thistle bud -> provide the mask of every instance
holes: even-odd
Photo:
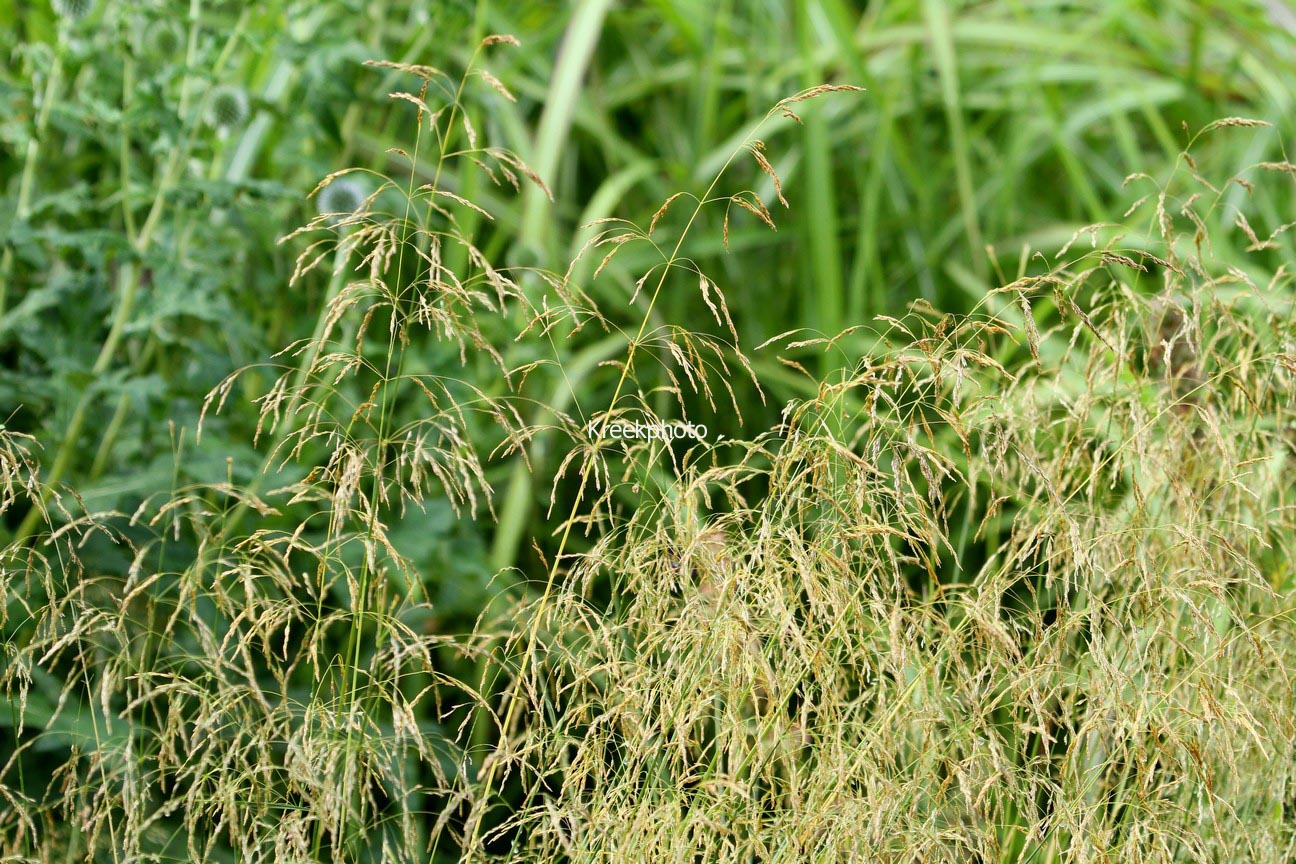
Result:
[[[248,97],[241,88],[227,85],[216,88],[212,93],[209,105],[209,117],[211,125],[220,129],[226,130],[240,126],[246,121],[249,111]]]
[[[95,0],[51,0],[52,9],[57,15],[67,21],[72,22],[82,19],[93,11]]]
[[[362,207],[367,196],[359,182],[343,177],[335,180],[319,192],[316,202],[319,214],[343,218],[351,215]]]
[[[168,20],[160,20],[153,23],[146,32],[144,45],[150,59],[163,60],[176,57],[184,50],[185,38],[183,30],[176,22]]]

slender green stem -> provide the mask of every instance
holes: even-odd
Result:
[[[134,244],[138,237],[136,222],[131,201],[131,141],[130,128],[126,118],[130,117],[130,105],[134,89],[134,65],[129,55],[123,51],[122,115],[123,119],[119,136],[119,166],[123,223],[129,240]]]

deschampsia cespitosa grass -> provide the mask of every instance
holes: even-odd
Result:
[[[329,291],[312,338],[283,349],[260,404],[263,463],[252,482],[179,487],[130,513],[86,512],[71,495],[44,489],[29,439],[0,429],[0,509],[49,501],[40,536],[4,550],[4,683],[10,729],[38,728],[0,761],[0,856],[13,861],[820,861],[1289,861],[1296,853],[1296,644],[1293,576],[1296,336],[1283,227],[1252,225],[1185,153],[1172,177],[1131,177],[1136,203],[1119,221],[1080,232],[1055,260],[1028,257],[966,316],[921,304],[832,335],[788,332],[744,353],[721,279],[702,272],[687,251],[700,212],[773,227],[783,188],[756,130],[706,188],[671,197],[647,222],[604,220],[581,254],[593,279],[627,245],[648,244],[660,257],[615,309],[563,274],[494,264],[461,223],[493,216],[454,184],[466,168],[508,188],[544,184],[518,155],[490,146],[474,121],[475,93],[511,94],[481,62],[515,40],[490,36],[462,73],[384,63],[418,86],[392,95],[409,109],[408,175],[339,171],[320,185],[354,184],[287,241],[303,246],[294,280],[324,267]],[[392,526],[445,499],[462,519],[499,517],[488,465],[518,459],[548,488],[558,535],[536,540],[543,572],[503,571],[473,633],[448,633]],[[622,442],[591,437],[591,424],[742,410],[734,382],[762,388],[750,352],[774,352],[810,385],[773,428],[736,439]],[[96,535],[129,550],[128,576],[112,576],[78,553]],[[660,296],[698,291],[713,320],[663,321]],[[804,100],[864,98],[824,85],[777,103],[764,124],[793,124]],[[1296,174],[1289,163],[1262,163],[1229,180],[1256,195]],[[1240,231],[1251,247],[1244,261],[1216,258],[1210,240],[1220,230]],[[209,395],[208,416],[239,396],[243,369]],[[33,787],[24,772],[38,759],[61,759],[52,783]],[[730,168],[750,159],[766,190],[736,189]],[[826,377],[801,363],[815,350],[847,359]],[[596,348],[578,369],[559,348],[583,339]],[[1253,121],[1230,119],[1201,134],[1246,134]]]

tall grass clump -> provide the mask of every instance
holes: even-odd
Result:
[[[771,230],[787,200],[768,134],[800,126],[859,87],[822,84],[785,99],[732,145],[707,181],[670,195],[646,220],[598,219],[565,274],[498,263],[490,252],[508,231],[472,184],[550,195],[545,179],[514,152],[491,144],[489,116],[515,96],[486,66],[517,40],[487,36],[454,72],[403,62],[371,64],[397,77],[409,140],[388,154],[399,170],[349,169],[329,174],[315,190],[318,216],[283,240],[301,251],[290,284],[321,288],[309,336],[215,386],[202,409],[214,425],[258,382],[257,465],[228,463],[223,483],[182,479],[130,511],[96,510],[42,479],[30,438],[0,429],[0,512],[22,505],[32,526],[4,550],[4,725],[15,745],[0,757],[0,857],[17,860],[392,861],[1288,861],[1296,851],[1296,656],[1291,559],[1296,354],[1287,226],[1234,207],[1234,188],[1273,208],[1296,169],[1282,161],[1223,171],[1184,152],[1171,173],[1129,177],[1134,203],[1118,222],[1088,226],[1052,256],[1029,257],[962,315],[921,302],[836,333],[789,331],[752,347],[738,330],[727,278],[703,271],[692,249],[728,245],[737,230]],[[533,548],[534,569],[502,556],[470,633],[447,627],[456,584],[420,568],[413,554],[441,521],[480,519]],[[783,402],[777,426],[704,441],[615,440],[593,433],[594,425],[724,415],[739,425],[772,366],[806,395]],[[535,487],[547,491],[549,536],[531,532],[521,504]],[[1203,136],[1254,134],[1257,123],[1234,118],[1211,125]],[[607,290],[610,267],[649,262]],[[682,296],[707,312],[681,321]],[[755,173],[759,189],[743,189],[738,164]]]
[[[780,337],[785,347],[841,351],[867,332],[865,355],[807,399],[790,402],[774,431],[692,449],[655,496],[628,470],[621,480],[638,501],[601,514],[597,539],[554,587],[507,608],[509,643],[496,662],[509,674],[496,756],[517,789],[493,835],[510,860],[751,861],[1286,861],[1296,848],[1292,785],[1296,762],[1292,577],[1292,297],[1283,224],[1260,232],[1222,202],[1230,186],[1289,182],[1289,163],[1254,165],[1219,188],[1202,177],[1189,151],[1171,177],[1130,177],[1144,191],[1120,228],[1099,224],[1076,236],[1058,261],[1024,261],[1020,275],[986,296],[971,315],[950,316],[919,302],[908,314],[829,339]],[[1227,215],[1218,258],[1207,226]],[[641,447],[642,474],[665,457]],[[1207,130],[1259,124],[1232,118]]]
[[[510,151],[485,145],[476,129],[482,99],[510,96],[474,55],[457,78],[428,66],[376,62],[413,86],[392,96],[408,110],[412,145],[400,151],[405,177],[329,175],[320,185],[320,215],[284,241],[306,240],[292,283],[301,286],[317,267],[328,275],[313,334],[278,354],[255,434],[266,455],[249,482],[231,457],[224,483],[177,483],[130,512],[92,511],[40,485],[23,438],[4,439],[3,505],[24,493],[46,527],[31,548],[17,542],[6,552],[6,690],[16,745],[0,767],[0,786],[11,805],[0,812],[0,854],[31,860],[424,860],[452,848],[444,839],[471,787],[470,761],[453,728],[442,725],[473,693],[444,670],[466,649],[438,628],[427,585],[388,533],[395,522],[435,519],[441,502],[465,515],[489,516],[491,489],[474,444],[488,434],[515,448],[524,431],[509,396],[475,387],[463,367],[482,362],[510,385],[501,334],[554,323],[569,307],[551,276],[546,309],[532,303],[512,274],[494,267],[458,222],[466,211],[488,220],[491,214],[451,190],[463,164],[515,189],[540,178]],[[104,537],[128,562],[123,576],[83,562],[79,549]],[[210,393],[203,412],[219,413],[244,379],[266,371],[249,367],[230,376]],[[513,37],[487,37],[478,53],[515,45]],[[54,772],[37,770],[51,750],[66,759]],[[26,782],[32,771],[57,779],[47,786]],[[45,514],[45,500],[65,509],[58,520]]]

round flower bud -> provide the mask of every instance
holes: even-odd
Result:
[[[93,10],[95,4],[94,0],[51,0],[51,5],[55,13],[62,18],[69,21],[75,21],[85,17]]]
[[[367,197],[361,185],[355,181],[344,177],[337,179],[321,190],[317,198],[318,212],[322,215],[348,216],[360,209]]]
[[[247,119],[249,112],[248,97],[242,89],[234,86],[220,86],[212,93],[209,104],[209,114],[211,125],[223,129],[229,129],[242,125]]]
[[[185,35],[183,30],[176,22],[168,20],[160,20],[153,23],[145,33],[145,47],[151,60],[166,60],[176,58],[185,49]]]

